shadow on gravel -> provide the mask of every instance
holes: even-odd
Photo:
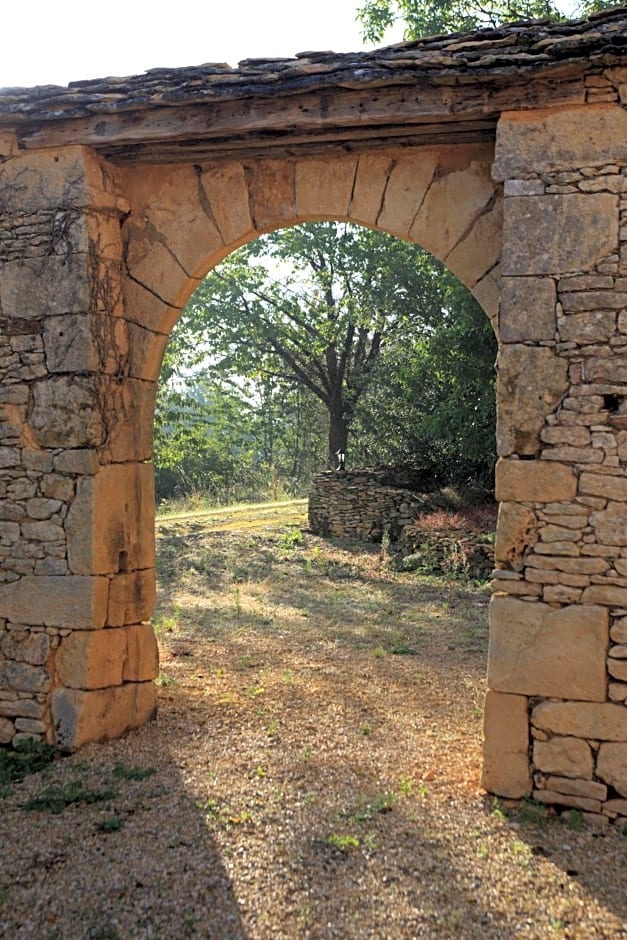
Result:
[[[56,761],[47,771],[27,778],[0,802],[0,937],[17,940],[128,940],[200,937],[218,940],[245,940],[246,936],[231,882],[203,814],[190,797],[184,780],[185,770],[172,762],[167,735],[155,723],[119,741],[90,746],[78,754]]]

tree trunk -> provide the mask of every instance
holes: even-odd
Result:
[[[337,469],[339,464],[338,452],[344,455],[344,462],[346,459],[346,455],[349,427],[346,415],[343,410],[329,410],[328,458],[329,469]]]

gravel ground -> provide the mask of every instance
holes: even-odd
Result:
[[[481,705],[484,692],[486,596],[481,590],[383,570],[377,553],[352,550],[288,531],[215,532],[177,522],[161,536],[161,602],[157,620],[163,653],[158,720],[119,741],[93,745],[20,782],[0,803],[0,937],[70,940],[86,938],[308,938],[318,940],[449,938],[497,940],[513,938],[627,938],[627,837],[618,831],[598,836],[528,803],[518,810],[497,804],[480,791]]]

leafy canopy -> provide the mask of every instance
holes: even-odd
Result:
[[[361,23],[364,40],[380,44],[387,29],[399,22],[404,23],[404,40],[494,26],[518,20],[551,18],[556,21],[565,18],[562,9],[552,0],[365,0],[356,17]],[[621,5],[611,0],[581,0],[571,15],[582,16]]]

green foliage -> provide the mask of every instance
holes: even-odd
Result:
[[[120,831],[124,825],[124,820],[122,817],[114,816],[103,820],[96,824],[96,829],[99,831],[105,833],[110,833]]]
[[[312,473],[328,463],[337,449],[346,451],[349,432],[352,440],[349,464],[406,463],[423,468],[435,484],[481,477],[491,481],[494,452],[494,410],[493,367],[496,346],[487,318],[465,288],[426,251],[382,233],[342,223],[311,223],[265,236],[234,253],[205,279],[178,321],[166,359],[158,398],[155,441],[158,499],[196,491],[213,492],[215,502],[260,498],[278,477],[288,493],[304,492]]]
[[[39,795],[28,800],[24,805],[24,809],[33,811],[46,812],[57,815],[61,813],[69,806],[76,803],[92,804],[97,802],[113,800],[117,794],[112,789],[96,790],[86,787],[82,781],[73,781],[64,786],[53,786],[45,788]]]
[[[51,763],[56,753],[53,747],[33,738],[20,740],[14,750],[0,749],[0,797],[8,795],[11,791],[12,784],[21,780],[27,775],[39,772]]]
[[[350,834],[331,833],[327,838],[328,845],[344,854],[346,854],[360,847],[360,841],[358,837]]]
[[[435,488],[439,485],[472,481],[491,489],[495,457],[495,410],[494,365],[496,354],[496,341],[487,316],[469,292],[434,259],[430,259],[431,275],[437,281],[440,294],[439,318],[432,328],[410,340],[390,344],[383,354],[369,393],[362,402],[355,419],[355,437],[359,444],[358,461],[365,463],[407,463],[422,468]]]
[[[430,36],[478,29],[484,27],[496,27],[504,23],[532,19],[561,20],[565,17],[554,0],[365,0],[356,17],[361,23],[364,40],[374,43],[380,43],[388,29],[400,22],[404,27],[403,39],[410,40]],[[585,16],[598,11],[612,8],[621,5],[611,0],[582,0],[572,14],[578,16]]]
[[[133,780],[137,781],[146,779],[155,774],[156,770],[153,768],[142,768],[129,766],[122,763],[116,765],[113,770],[113,776],[118,779]]]
[[[558,20],[561,16],[556,5],[548,0],[453,0],[366,0],[357,15],[362,26],[364,38],[373,43],[381,42],[386,30],[400,21],[404,24],[404,39],[409,40],[422,37],[476,29],[480,27],[495,26],[508,21],[549,17]]]
[[[175,427],[188,437],[200,426],[171,390],[175,376],[202,375],[211,409],[228,404],[224,437],[220,437],[218,417],[212,416],[212,441],[223,441],[222,458],[243,450],[244,440],[252,444],[253,458],[266,467],[279,461],[291,479],[315,468],[303,465],[303,454],[317,449],[317,466],[325,461],[320,449],[321,408],[327,419],[327,459],[345,448],[356,408],[369,387],[383,349],[400,338],[420,334],[438,322],[443,296],[438,284],[439,272],[425,251],[385,234],[342,223],[309,223],[267,235],[237,251],[204,279],[182,315],[164,374],[167,391],[161,394],[172,405],[166,435],[176,453],[181,438],[172,432]],[[158,433],[158,464],[166,466],[175,463]],[[201,433],[195,447],[201,465],[208,459]],[[195,383],[193,395],[200,400],[199,385]]]

